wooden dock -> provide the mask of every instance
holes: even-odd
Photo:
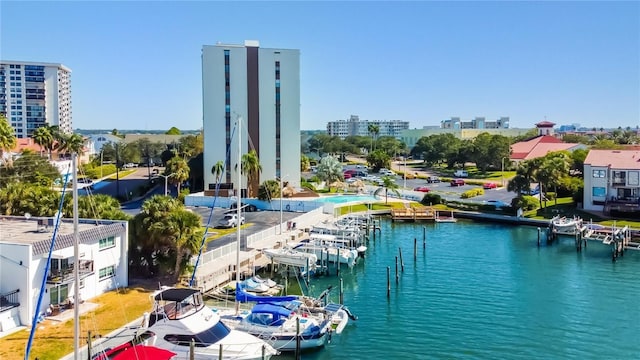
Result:
[[[407,207],[403,209],[392,209],[391,211],[392,221],[435,221],[436,217],[436,212],[434,208],[430,207],[417,207],[413,208]]]

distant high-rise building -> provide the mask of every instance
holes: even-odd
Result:
[[[451,117],[451,119],[441,121],[441,128],[446,129],[509,129],[509,117],[501,117],[495,121],[486,121],[484,117],[476,117],[469,121],[461,121],[459,117]]]
[[[378,137],[383,136],[389,136],[396,137],[400,136],[401,131],[409,128],[409,121],[392,120],[388,121],[376,120],[360,120],[358,115],[351,115],[348,120],[340,120],[327,122],[327,133],[332,136],[339,136],[342,140],[349,136],[371,136],[369,129],[370,124],[378,126]]]
[[[245,41],[244,45],[218,44],[214,46],[204,45],[202,51],[203,107],[205,190],[214,190],[216,180],[210,169],[219,161],[226,162],[225,168],[222,174],[222,182],[235,183],[238,131],[237,120],[242,118],[241,137],[243,155],[253,148],[257,152],[262,170],[254,181],[260,183],[280,177],[285,181],[299,186],[300,172],[300,69],[299,64],[300,52],[296,49],[284,49],[260,48],[258,41]]]
[[[58,126],[61,132],[69,134],[73,131],[72,124],[71,87],[70,78],[71,70],[62,64],[18,61],[10,61],[0,60],[0,113],[4,114],[15,131],[18,138],[31,137],[35,129],[44,126]]]

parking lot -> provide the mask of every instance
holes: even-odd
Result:
[[[243,212],[242,214],[245,218],[245,224],[249,224],[249,229],[241,231],[241,243],[245,244],[246,235],[256,233],[280,223],[280,219],[281,213],[283,222],[286,222],[300,215],[301,214],[293,212],[265,211],[258,211],[256,212]],[[217,232],[215,228],[219,220],[223,218],[225,213],[230,209],[214,208],[211,219],[209,232],[213,233]],[[236,232],[231,233],[215,240],[215,246],[213,246],[213,242],[209,244],[207,250],[236,241]],[[211,208],[203,207],[187,207],[192,211],[198,214],[202,217],[202,224],[206,225],[211,213]],[[287,231],[286,228],[282,230]]]

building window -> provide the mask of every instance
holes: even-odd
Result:
[[[626,172],[624,171],[614,171],[613,174],[613,185],[626,185]]]
[[[595,197],[605,197],[606,195],[606,188],[604,187],[593,187],[592,190],[592,195]]]
[[[99,240],[99,249],[102,250],[108,248],[114,247],[115,245],[115,237],[110,237],[108,238]]]
[[[115,266],[113,265],[102,268],[99,271],[99,280],[103,280],[115,276]]]

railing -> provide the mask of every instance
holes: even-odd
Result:
[[[0,295],[0,312],[2,312],[19,306],[19,299],[18,297],[19,289]]]
[[[73,266],[62,269],[50,271],[47,277],[47,283],[52,284],[57,284],[73,282],[74,278],[73,271]],[[88,276],[94,272],[93,265],[93,261],[89,260],[81,260],[79,264],[79,269],[80,279]]]

